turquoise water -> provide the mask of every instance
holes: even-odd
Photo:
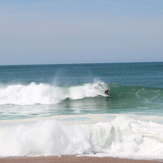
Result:
[[[0,157],[12,156],[65,155],[87,155],[142,158],[151,158],[162,159],[163,153],[163,117],[163,62],[158,63],[119,63],[97,64],[76,64],[54,65],[32,65],[0,66]],[[107,88],[109,91],[110,98],[104,96],[104,92]]]

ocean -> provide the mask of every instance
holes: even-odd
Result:
[[[0,157],[23,156],[55,156],[68,155],[104,157],[105,156],[131,158],[152,159],[163,159],[163,62],[156,62],[154,63],[114,63],[92,64],[65,64],[43,65],[22,65],[0,66]],[[110,97],[104,97],[104,91],[108,89]]]

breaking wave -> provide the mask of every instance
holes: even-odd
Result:
[[[94,81],[96,82],[73,86],[67,87],[63,87],[55,85],[45,84],[42,83],[38,84],[34,83],[34,82],[27,85],[17,84],[10,85],[6,86],[0,86],[0,105],[10,104],[21,105],[25,105],[44,104],[53,104],[58,103],[68,98],[73,100],[86,98],[87,97],[93,97],[101,95],[103,95],[105,89],[107,89],[107,85],[103,82],[99,81]]]
[[[131,119],[125,116],[119,116],[108,122],[102,122],[90,124],[69,124],[57,121],[52,119],[50,120],[44,120],[36,122],[24,123],[12,125],[7,124],[1,125],[0,130],[0,157],[9,156],[37,156],[41,155],[45,156],[50,155],[83,155],[123,157],[150,158],[163,158],[163,125],[152,122],[148,122]]]

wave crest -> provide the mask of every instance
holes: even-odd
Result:
[[[55,104],[60,102],[68,98],[76,100],[76,99],[80,99],[88,97],[95,97],[101,95],[103,95],[104,90],[107,89],[107,85],[103,82],[99,81],[94,81],[93,83],[89,83],[81,85],[66,87],[61,87],[56,85],[44,84],[42,83],[38,84],[34,83],[34,82],[27,85],[20,84],[16,84],[5,86],[1,86],[0,91],[0,105],[10,104],[21,105],[25,105],[44,104]]]

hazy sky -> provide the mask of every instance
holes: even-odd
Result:
[[[163,61],[163,0],[0,0],[0,65],[9,64],[38,64],[73,63],[85,63],[108,62],[128,62],[151,61]]]

